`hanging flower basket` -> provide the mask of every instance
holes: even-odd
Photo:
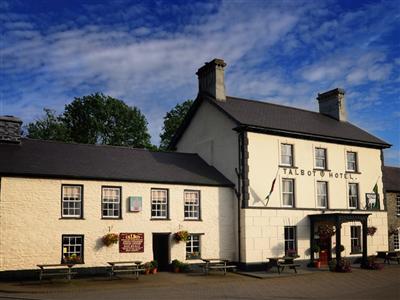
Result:
[[[325,224],[323,225],[318,226],[318,233],[319,237],[324,239],[332,237],[335,233],[335,229],[334,226]]]
[[[187,242],[186,241],[188,240],[189,236],[189,235],[188,231],[179,231],[174,234],[174,240],[179,243],[181,241]]]
[[[377,229],[375,226],[370,226],[372,227],[367,227],[367,235],[368,235],[372,236],[376,233]]]
[[[108,247],[112,245],[117,243],[119,238],[118,234],[114,233],[108,233],[102,237],[102,243]]]

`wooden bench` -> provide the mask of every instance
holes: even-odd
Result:
[[[118,262],[109,262],[107,263],[111,266],[111,270],[109,272],[110,280],[113,276],[117,276],[117,274],[126,273],[130,273],[135,275],[136,279],[140,278],[139,277],[139,273],[146,270],[143,268],[141,268],[141,261],[120,261]]]
[[[398,251],[377,251],[377,258],[381,258],[384,259],[384,263],[386,263],[390,264],[390,261],[397,261],[399,265],[400,263],[400,252]]]
[[[77,273],[72,271],[72,267],[76,264],[39,264],[36,266],[40,268],[40,271],[39,278],[41,282],[44,277],[56,277],[60,276],[64,277],[70,281],[72,279],[72,275],[78,274]]]
[[[290,267],[288,268],[293,269],[296,274],[297,274],[297,270],[296,267],[300,267],[300,264],[291,263],[279,262],[277,264],[278,273],[284,272],[283,271],[285,267]]]
[[[228,265],[229,261],[230,260],[222,259],[202,259],[205,263],[204,267],[203,265],[205,275],[208,275],[210,270],[216,270],[223,271],[224,273],[225,276],[227,271],[228,270],[232,270],[236,269],[236,266],[234,265]]]

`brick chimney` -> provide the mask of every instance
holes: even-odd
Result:
[[[331,117],[339,121],[347,121],[347,115],[345,99],[344,94],[345,96],[345,92],[342,88],[337,88],[323,93],[319,93],[317,99],[319,103],[319,112],[326,115]]]
[[[18,118],[11,116],[0,116],[0,143],[20,143],[22,121]]]
[[[199,87],[199,92],[203,92],[207,93],[218,101],[226,101],[225,87],[224,80],[224,68],[227,64],[221,59],[214,59],[203,66],[195,73],[198,75]]]

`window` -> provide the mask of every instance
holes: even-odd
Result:
[[[326,153],[326,149],[322,148],[315,148],[315,167],[319,169],[326,169],[327,167]]]
[[[200,191],[184,191],[184,217],[185,219],[194,220],[199,220],[200,218]]]
[[[289,255],[297,254],[297,246],[296,227],[294,226],[285,226],[284,229],[284,235],[285,251],[285,255],[291,256]]]
[[[200,246],[200,235],[198,234],[190,234],[186,243],[186,259],[197,259],[201,257]]]
[[[353,209],[357,209],[358,207],[358,187],[358,183],[349,183],[349,208]]]
[[[281,144],[281,164],[287,166],[293,166],[293,145],[289,144]]]
[[[151,217],[154,219],[167,219],[168,217],[168,190],[164,189],[152,189],[151,192]]]
[[[82,235],[63,235],[62,238],[62,262],[65,263],[70,262],[79,263],[83,263],[83,246],[84,236]]]
[[[327,208],[328,200],[328,183],[323,181],[318,181],[317,184],[317,206],[320,208]]]
[[[347,152],[347,171],[353,172],[357,172],[357,153],[355,152]]]
[[[288,207],[294,207],[294,179],[282,179],[282,190],[283,206]]]
[[[351,253],[360,253],[361,251],[361,226],[352,226],[350,227],[351,231]]]
[[[82,216],[82,194],[83,186],[79,185],[62,185],[62,217],[71,218],[81,218]]]
[[[121,188],[119,187],[102,187],[102,217],[105,218],[120,218],[121,216]]]
[[[397,216],[400,216],[400,194],[397,194],[396,197],[396,212]]]
[[[394,249],[395,251],[400,250],[400,230],[399,228],[395,234],[394,232],[393,239],[393,243]]]

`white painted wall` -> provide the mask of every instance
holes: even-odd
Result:
[[[234,224],[236,216],[234,209],[235,200],[232,188],[142,183],[111,182],[76,180],[58,180],[1,177],[0,197],[0,271],[9,270],[36,269],[36,264],[61,263],[61,234],[84,234],[84,267],[105,266],[107,261],[135,260],[148,261],[153,260],[152,245],[152,232],[169,232],[173,233],[180,230],[186,230],[192,233],[205,233],[201,237],[201,249],[202,257],[225,257],[232,260],[235,258],[235,229]],[[61,184],[84,184],[84,220],[66,219],[60,219],[61,189]],[[101,237],[108,232],[108,226],[112,227],[111,232],[144,232],[145,246],[145,253],[119,253],[118,244],[109,247],[102,246]],[[122,210],[123,220],[111,220],[101,219],[101,185],[122,186]],[[169,188],[170,220],[151,221],[150,188]],[[184,204],[183,195],[184,189],[201,190],[201,211],[202,221],[184,221]],[[127,212],[127,196],[142,196],[143,206],[142,211],[137,213]],[[185,261],[185,243],[172,243],[171,258]]]

